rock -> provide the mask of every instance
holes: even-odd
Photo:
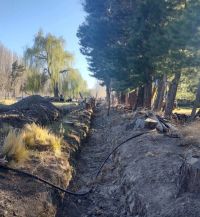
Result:
[[[177,180],[178,194],[179,195],[183,193],[189,192],[190,193],[200,193],[200,160],[192,157],[193,158],[191,158],[182,164],[181,168],[180,166],[179,176]]]
[[[128,127],[127,125],[127,129],[142,129],[146,128],[151,129],[157,129],[158,132],[163,133],[170,132],[168,131],[175,132],[175,130],[177,134],[177,129],[171,124],[169,123],[161,117],[155,114],[154,112],[150,111],[136,111],[133,117],[133,121]]]
[[[146,120],[145,118],[145,127],[151,129],[155,129],[158,123],[157,121],[151,118],[147,118]]]
[[[137,129],[144,128],[145,126],[144,120],[142,119],[138,119],[135,121],[134,128]]]

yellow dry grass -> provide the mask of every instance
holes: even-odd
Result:
[[[190,115],[191,115],[192,109],[193,108],[187,107],[180,107],[175,109],[174,108],[173,113],[183,114]],[[199,107],[197,110],[200,109]]]
[[[183,114],[190,115],[192,110],[191,108],[175,108],[177,109],[173,110],[173,113]]]
[[[2,154],[6,156],[8,160],[13,160],[19,163],[23,163],[28,157],[29,155],[27,150],[25,146],[25,144],[21,135],[21,132],[17,132],[17,130],[15,129],[11,129],[5,139],[4,142],[2,149]]]
[[[7,105],[11,105],[17,102],[16,101],[15,99],[0,99],[0,104]]]
[[[52,104],[57,107],[59,108],[63,108],[71,106],[75,105],[74,106],[79,104],[75,102],[53,102]]]
[[[54,153],[58,158],[61,154],[61,147],[63,143],[63,138],[56,135],[51,132],[46,128],[40,126],[33,123],[34,124],[27,125],[21,130],[20,131],[15,129],[9,128],[9,131],[6,137],[5,137],[2,149],[2,154],[6,156],[8,160],[9,161],[13,161],[17,162],[22,163],[27,159],[30,153],[29,147],[30,148],[31,146],[34,150],[34,145],[43,145],[50,146],[50,150],[51,148]]]
[[[23,131],[23,139],[26,145],[29,146],[34,146],[35,144],[44,145],[50,145],[55,153],[56,156],[59,156],[61,153],[61,148],[63,141],[64,140],[60,137],[52,133],[48,128],[42,127],[34,123],[32,124],[30,124],[26,125]]]

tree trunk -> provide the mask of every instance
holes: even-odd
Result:
[[[157,88],[155,84],[154,83],[152,90],[151,104],[153,104],[154,101],[155,103],[155,99],[157,92]]]
[[[131,110],[135,110],[136,105],[137,101],[137,91],[136,90],[130,93],[129,94],[129,101],[130,107],[133,109]]]
[[[121,91],[120,104],[125,104],[126,100],[126,94],[122,92]]]
[[[167,78],[166,74],[164,74],[162,79],[160,80],[159,80],[158,84],[157,95],[154,106],[154,110],[157,111],[161,111],[161,110],[163,103],[165,93],[166,85]]]
[[[144,103],[144,87],[139,87],[138,90],[137,98],[137,102],[134,110],[135,110],[139,107],[143,107]]]
[[[111,98],[110,94],[111,96],[110,85],[106,85],[106,97],[108,106],[107,115],[108,117],[110,114],[110,110],[111,102]]]
[[[59,97],[59,91],[58,86],[58,82],[56,82],[53,89],[54,89],[54,97],[57,98]]]
[[[175,76],[170,85],[167,97],[167,101],[166,104],[167,102],[165,109],[165,117],[170,118],[174,107],[174,103],[176,96],[177,91],[179,82],[180,81],[181,73],[182,72],[178,72],[174,74],[176,75]]]
[[[146,81],[144,87],[144,96],[143,101],[144,99],[143,105],[145,108],[150,109],[151,109],[152,93],[152,73],[150,69],[146,69],[148,70],[145,70],[145,77]]]
[[[152,82],[151,81],[147,83],[144,87],[144,107],[148,109],[151,109],[151,105],[152,95]]]
[[[191,116],[191,120],[194,120],[195,119],[196,111],[199,105],[200,101],[200,82],[199,80],[198,88],[196,94],[196,99],[195,99],[192,111]]]
[[[15,92],[15,88],[13,89],[12,98],[15,98],[16,96]]]
[[[130,106],[129,99],[129,93],[126,93],[125,96],[125,106],[128,107]]]
[[[120,101],[121,97],[121,93],[119,92],[116,93],[117,100],[117,104],[121,104],[120,103],[121,99]]]

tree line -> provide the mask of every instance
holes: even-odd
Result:
[[[174,103],[178,90],[184,87],[179,85],[184,78],[186,88],[194,93],[198,87],[199,65],[200,26],[200,18],[199,14],[200,8],[200,0],[137,0],[85,0],[83,4],[84,9],[87,13],[86,21],[81,25],[77,34],[80,40],[81,48],[82,53],[87,56],[90,68],[96,78],[102,81],[102,85],[105,85],[107,90],[107,99],[110,100],[110,92],[114,91],[119,95],[132,91],[136,91],[137,102],[134,108],[143,107],[160,111],[165,100],[165,116],[169,117],[172,113]],[[198,95],[195,102],[199,101]]]
[[[49,33],[45,35],[41,30],[35,35],[32,47],[27,47],[24,52],[24,55],[21,57],[8,49],[2,44],[0,44],[0,83],[1,95],[5,97],[15,97],[21,95],[39,94],[48,95],[52,94],[56,97],[58,97],[62,94],[66,97],[78,97],[81,91],[81,95],[88,94],[87,83],[83,78],[78,70],[73,67],[74,56],[69,52],[65,50],[65,40],[61,37],[57,37]]]
[[[21,92],[24,80],[23,71],[24,71],[24,67],[22,63],[22,58],[15,53],[10,50],[0,43],[0,89],[1,97],[6,97],[4,98],[11,97],[15,97],[16,93],[20,93]]]

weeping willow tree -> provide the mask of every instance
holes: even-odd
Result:
[[[66,95],[67,95],[71,97],[76,97],[79,95],[80,91],[82,95],[86,95],[88,94],[87,83],[82,77],[80,73],[77,69],[71,69],[63,76],[62,81],[62,90],[65,96]]]
[[[72,69],[73,55],[69,53],[69,52],[65,50],[65,42],[63,38],[59,37],[59,38],[51,34],[44,35],[42,31],[39,31],[35,37],[34,40],[33,46],[29,48],[27,48],[24,54],[25,59],[26,63],[26,66],[31,67],[37,68],[40,72],[48,75],[51,81],[54,97],[58,97],[59,93],[59,87],[60,75]]]
[[[45,84],[47,79],[47,77],[44,73],[40,73],[36,68],[30,68],[26,70],[27,75],[25,85],[24,87],[25,91],[31,92],[31,94],[35,94],[38,93],[43,90]]]

